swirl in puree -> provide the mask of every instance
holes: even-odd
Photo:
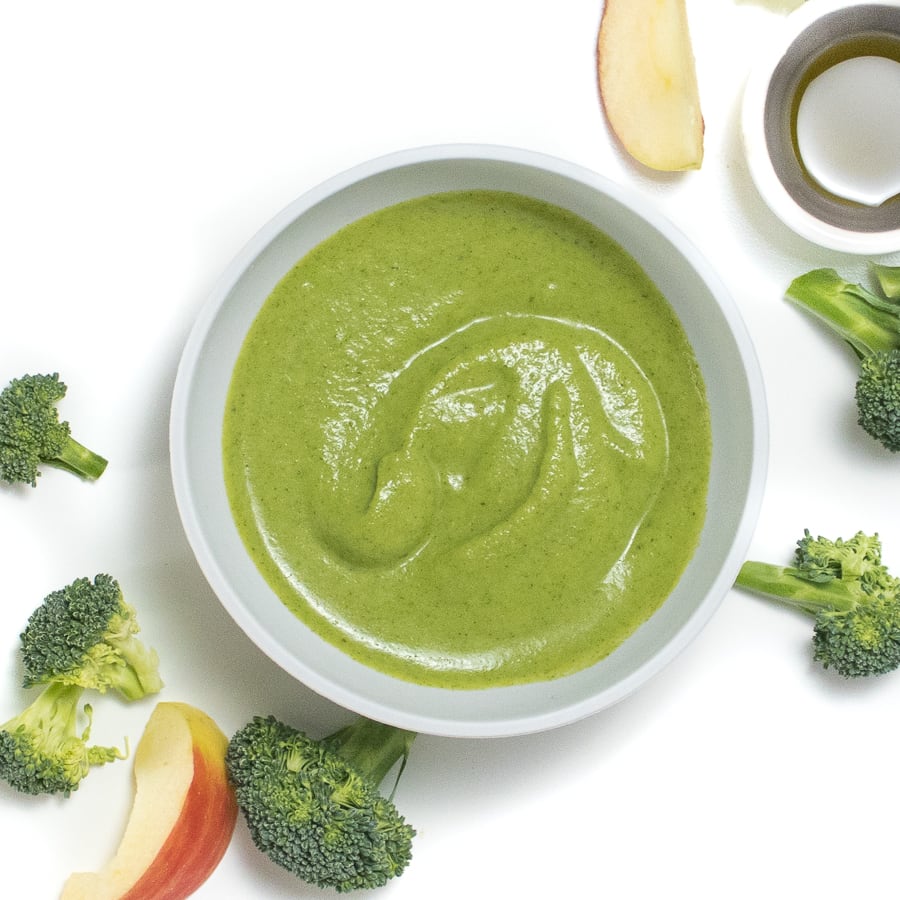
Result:
[[[234,517],[248,551],[275,592],[301,621],[349,654],[376,669],[419,683],[452,688],[477,688],[556,678],[590,665],[611,652],[663,602],[691,557],[704,521],[710,438],[704,388],[693,353],[671,308],[633,259],[593,225],[558,207],[520,195],[488,191],[463,191],[426,196],[384,209],[345,227],[301,259],[268,297],[246,338],[234,370],[223,432],[225,475]]]

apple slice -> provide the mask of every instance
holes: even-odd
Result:
[[[226,851],[235,828],[237,806],[224,764],[228,739],[209,716],[188,704],[162,701],[155,706],[134,755],[135,794],[130,815],[119,846],[112,860],[96,873],[73,873],[65,884],[60,900],[180,900],[189,896],[211,875]]]
[[[599,31],[597,57],[600,95],[610,127],[628,153],[645,165],[657,170],[674,171],[699,168],[703,158],[704,123],[701,110],[694,57],[690,38],[685,0],[606,0]]]

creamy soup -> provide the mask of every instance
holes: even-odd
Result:
[[[440,687],[479,688],[550,679],[587,667],[610,653],[664,602],[694,552],[704,520],[710,457],[710,427],[704,385],[692,350],[673,310],[635,261],[604,233],[566,210],[513,193],[460,190],[413,199],[364,217],[322,242],[296,264],[268,297],[249,331],[234,370],[224,423],[223,446],[226,485],[238,529],[252,558],[279,598],[311,629],[364,664],[407,680]]]

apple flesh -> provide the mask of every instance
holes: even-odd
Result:
[[[657,170],[674,171],[699,168],[703,158],[704,126],[685,0],[606,0],[598,36],[597,58],[600,95],[610,127],[628,153],[644,165]]]
[[[112,860],[96,873],[73,873],[65,884],[60,900],[183,900],[196,890],[212,874],[228,847],[235,828],[237,806],[224,764],[228,739],[208,715],[188,704],[162,701],[155,706],[134,755],[135,792],[131,812],[119,846]]]

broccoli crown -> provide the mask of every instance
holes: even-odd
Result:
[[[379,794],[377,774],[374,780],[342,756],[342,748],[353,735],[353,726],[319,742],[271,716],[254,718],[231,738],[226,756],[226,764],[253,841],[271,860],[309,883],[341,892],[380,886],[403,871],[411,857],[411,840],[415,833],[399,813],[391,800]],[[356,736],[366,733],[371,748],[373,741],[398,748],[389,751],[395,760],[407,753],[410,739],[398,730],[361,720]]]
[[[832,667],[846,678],[887,673],[900,666],[900,582],[891,576],[881,560],[881,543],[877,535],[869,535],[859,532],[850,540],[813,538],[807,529],[796,550],[796,562],[798,569],[807,580],[825,584],[837,580],[854,590],[855,598],[852,603],[834,601],[833,607],[825,606],[815,611],[815,623],[813,640],[814,658],[827,668]]]
[[[83,707],[89,723],[79,736],[76,729],[78,704],[84,689],[73,685],[51,684],[21,713],[0,727],[0,776],[18,791],[32,795],[60,793],[67,796],[76,789],[92,767],[126,756],[116,748],[88,746],[91,712],[90,706]]]
[[[158,656],[135,636],[139,630],[135,609],[125,602],[119,583],[109,575],[99,574],[92,580],[83,577],[58,590],[51,592],[31,615],[21,637],[25,687],[54,681],[104,692],[111,688],[127,699],[134,700],[159,691],[162,685],[158,670]]]
[[[814,538],[807,528],[798,543],[795,552],[795,563],[808,580],[824,583],[837,578],[850,580],[864,576],[879,579],[887,572],[881,561],[882,547],[879,535],[869,535],[859,532],[847,541],[840,538],[833,540],[819,536]]]
[[[840,674],[848,678],[889,673],[900,666],[900,601],[895,590],[893,594],[881,592],[870,595],[849,611],[823,610],[816,614],[813,640],[814,658],[826,668],[832,667]]]
[[[52,464],[86,478],[98,478],[106,468],[107,461],[72,438],[69,422],[60,421],[56,404],[65,396],[67,388],[56,373],[50,375],[25,375],[12,381],[0,393],[0,479],[9,483],[21,482],[35,486],[41,463]]]
[[[61,453],[70,437],[70,425],[59,420],[56,404],[65,396],[67,388],[55,372],[51,375],[28,375],[12,380],[0,394],[0,475],[5,481],[35,484],[40,462],[53,459]]]
[[[900,579],[891,576],[881,559],[881,544],[878,536],[859,532],[848,540],[813,537],[807,529],[797,546],[794,566],[783,567],[752,561],[744,563],[735,584],[800,608],[814,617],[813,657],[826,668],[832,668],[846,678],[884,674],[900,667]]]
[[[859,425],[871,436],[882,443],[889,450],[895,452],[900,451],[900,350],[880,351],[861,360],[860,373],[856,386],[856,399]]]

